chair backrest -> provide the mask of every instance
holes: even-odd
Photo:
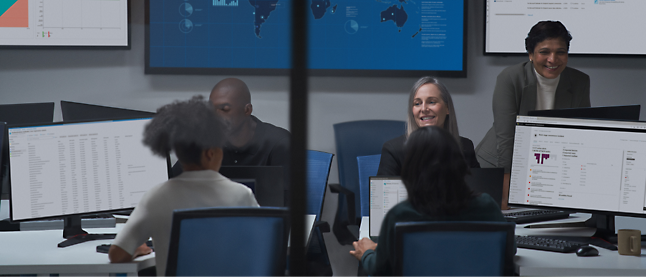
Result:
[[[369,193],[369,177],[377,175],[378,168],[380,162],[381,154],[376,155],[361,156],[357,157],[358,170],[358,174],[360,190],[360,197],[361,217],[369,216],[369,200],[370,202]]]
[[[405,222],[396,224],[395,229],[396,258],[394,268],[394,274],[402,276],[507,276],[513,274],[514,238],[515,223],[511,222]]]
[[[173,276],[251,276],[285,275],[287,247],[289,228],[289,213],[287,208],[265,207],[243,208],[223,208],[219,207],[179,210],[174,211],[166,275]]]
[[[307,193],[306,191],[307,201],[306,214],[316,214],[316,220],[320,221],[321,212],[328,180],[332,160],[334,155],[330,153],[312,150],[307,150]]]
[[[362,121],[354,121],[334,124],[335,142],[339,176],[339,181],[342,186],[350,190],[356,195],[360,195],[357,160],[356,157],[361,156],[380,154],[383,144],[387,141],[402,135],[405,133],[405,121],[383,120],[364,120]],[[343,206],[345,202],[339,199],[340,206],[336,215],[345,214],[347,208]],[[359,199],[355,199],[355,211],[360,209],[360,203]]]

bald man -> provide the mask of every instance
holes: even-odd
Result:
[[[289,155],[290,133],[284,129],[261,121],[252,115],[253,109],[250,92],[247,86],[242,80],[235,78],[227,78],[216,84],[212,90],[209,99],[220,116],[225,119],[229,129],[227,142],[223,148],[223,166],[237,165],[264,166],[283,166],[287,169]],[[173,168],[173,176],[178,176],[182,169],[177,164]]]

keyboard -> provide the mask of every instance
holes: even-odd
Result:
[[[546,221],[560,219],[568,218],[570,213],[562,211],[548,210],[530,210],[528,211],[514,212],[503,214],[508,222],[514,222],[518,224],[530,223],[535,222]]]
[[[584,243],[564,240],[541,237],[531,236],[520,236],[516,235],[516,241],[517,247],[530,249],[550,251],[556,252],[567,253],[573,253],[577,251],[580,247],[585,245],[589,245],[588,243]]]

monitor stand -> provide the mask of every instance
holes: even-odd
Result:
[[[81,218],[78,214],[74,216],[68,216],[64,218],[64,223],[63,236],[66,240],[63,241],[58,244],[58,248],[62,248],[85,242],[89,241],[107,239],[114,239],[116,236],[116,234],[90,234],[82,229]]]
[[[570,241],[574,241],[587,243],[607,249],[612,250],[617,250],[617,246],[614,245],[617,241],[615,229],[615,219],[613,215],[608,215],[592,214],[592,217],[582,222],[575,222],[553,223],[530,225],[526,226],[526,228],[562,228],[581,227],[596,228],[596,232],[590,237],[580,237],[550,236],[550,238],[556,238]]]

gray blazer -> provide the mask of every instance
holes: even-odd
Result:
[[[476,148],[476,155],[482,167],[504,167],[506,173],[510,173],[511,165],[516,115],[528,115],[528,112],[536,109],[537,89],[537,79],[531,62],[527,61],[507,68],[498,75],[493,97],[493,104],[494,124]],[[554,109],[581,107],[590,107],[590,80],[588,75],[571,67],[566,67],[562,73],[555,94]]]

